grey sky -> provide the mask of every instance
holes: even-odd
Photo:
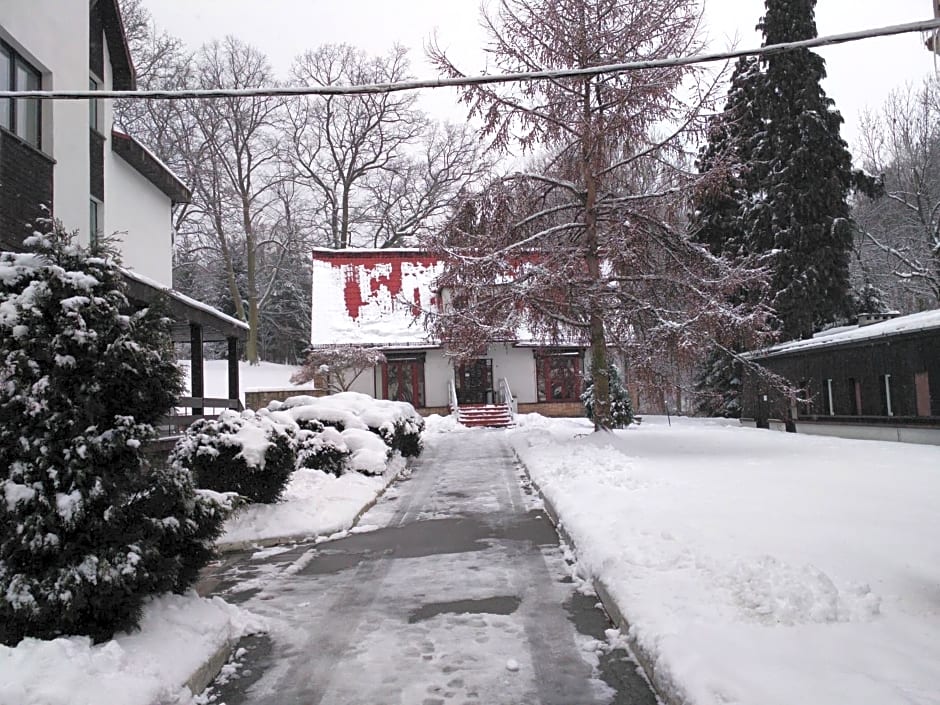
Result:
[[[204,41],[233,34],[257,46],[268,55],[277,74],[285,78],[293,56],[321,44],[345,42],[375,53],[385,52],[395,41],[411,48],[414,73],[423,78],[434,74],[423,58],[423,44],[435,30],[441,43],[470,74],[484,70],[483,35],[478,27],[479,1],[471,0],[265,0],[145,0],[157,23],[195,48]],[[829,77],[824,86],[847,121],[842,135],[853,144],[860,110],[880,105],[894,87],[921,79],[935,69],[933,56],[924,48],[920,35],[910,34],[897,37],[879,38],[819,51],[826,58]],[[821,35],[926,19],[932,16],[932,0],[818,0],[817,25]],[[706,0],[706,29],[713,51],[726,47],[736,36],[740,47],[758,46],[761,38],[753,29],[764,9],[763,0]],[[424,107],[439,117],[455,120],[464,116],[451,89],[434,89],[421,95]]]

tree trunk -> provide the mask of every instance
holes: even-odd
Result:
[[[246,357],[250,365],[258,365],[258,352],[259,314],[256,272],[257,259],[256,250],[256,240],[253,230],[248,199],[244,198],[243,203],[242,215],[246,238],[247,290],[249,307],[248,316],[249,333],[246,345]]]

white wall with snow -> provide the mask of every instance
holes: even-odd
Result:
[[[171,200],[135,169],[110,149],[110,134],[105,156],[105,180],[106,198],[104,232],[109,235],[116,235],[123,257],[122,265],[168,287],[172,287],[172,207]]]

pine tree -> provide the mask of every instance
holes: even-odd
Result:
[[[628,391],[623,383],[619,372],[615,366],[609,365],[607,369],[607,378],[609,390],[611,428],[623,428],[634,422],[634,415],[631,398]],[[594,399],[594,375],[584,379],[584,390],[580,396],[580,400],[584,406],[587,417],[593,421]]]
[[[0,501],[0,643],[15,644],[25,636],[49,638],[67,634],[87,634],[100,641],[136,624],[144,597],[153,593],[186,589],[208,558],[223,517],[223,507],[195,492],[188,472],[149,466],[141,454],[141,444],[155,435],[151,424],[171,407],[181,390],[180,376],[171,354],[168,320],[153,308],[130,313],[119,269],[107,259],[91,255],[72,244],[68,236],[58,229],[26,241],[36,252],[0,254],[0,485],[5,501]]]
[[[766,127],[754,144],[750,162],[753,177],[743,215],[746,236],[753,251],[773,252],[772,305],[779,320],[782,339],[810,337],[817,328],[844,315],[849,303],[849,257],[852,245],[854,225],[850,218],[848,195],[856,180],[847,146],[840,136],[841,116],[820,85],[826,75],[824,59],[807,49],[766,54],[761,59],[763,78],[758,84],[756,106]],[[814,14],[816,0],[766,0],[766,13],[757,26],[763,33],[765,45],[808,39],[817,36]]]

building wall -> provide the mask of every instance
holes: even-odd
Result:
[[[537,401],[536,378],[536,368],[532,348],[515,348],[508,344],[494,344],[489,346],[488,354],[493,361],[494,389],[499,390],[499,379],[507,378],[512,393],[518,403],[533,403]]]
[[[88,2],[63,2],[59,0],[0,0],[0,35],[38,69],[43,72],[43,87],[49,89],[87,89],[89,76],[88,17]],[[55,216],[60,219],[68,230],[78,230],[83,243],[88,243],[89,223],[89,141],[88,106],[85,101],[45,101],[42,107],[42,151],[56,159],[53,179]]]
[[[887,417],[882,375],[890,374],[891,406],[894,417],[916,417],[915,373],[924,372],[928,373],[931,417],[940,417],[940,330],[936,329],[866,341],[862,344],[812,349],[756,361],[771,371],[789,380],[792,385],[807,388],[810,401],[796,405],[797,417],[829,417],[826,379],[832,379],[833,416]],[[759,419],[777,418],[782,419],[792,416],[793,403],[751,372],[745,372],[742,396],[743,417]],[[853,402],[855,391],[850,379],[859,381],[861,401],[861,414],[854,414]]]
[[[122,252],[124,266],[135,271],[168,287],[172,286],[172,207],[171,200],[142,175],[110,149],[110,143],[105,153],[105,174],[106,198],[104,232],[117,237]]]

